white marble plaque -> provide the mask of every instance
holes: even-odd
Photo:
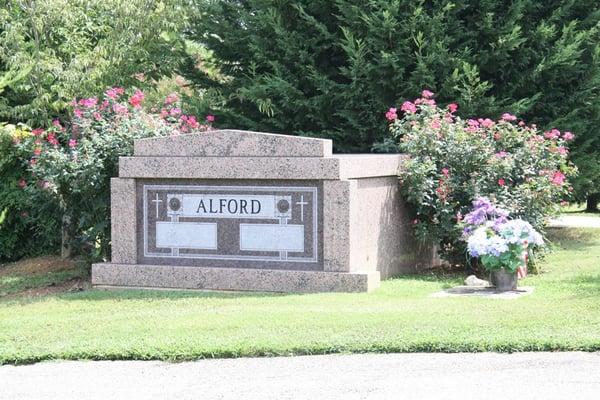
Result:
[[[217,223],[183,222],[162,222],[160,221],[156,223],[156,244],[158,247],[171,248],[209,249],[217,249]]]
[[[240,224],[240,249],[251,251],[283,251],[304,252],[304,225],[285,225],[263,224]]]

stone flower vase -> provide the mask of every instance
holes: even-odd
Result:
[[[490,280],[493,286],[495,286],[498,291],[507,291],[516,290],[517,286],[518,279],[517,272],[512,272],[503,268],[499,268],[501,269],[490,271]]]

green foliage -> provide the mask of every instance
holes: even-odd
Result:
[[[466,252],[460,224],[461,216],[469,213],[472,202],[481,195],[487,197],[510,213],[511,217],[524,219],[542,232],[548,217],[559,211],[558,202],[570,192],[567,177],[574,175],[575,168],[566,161],[568,150],[565,143],[574,136],[569,132],[561,133],[554,129],[543,134],[533,126],[514,122],[515,116],[506,113],[498,122],[489,119],[467,120],[452,115],[453,104],[450,111],[437,107],[430,94],[425,91],[422,98],[402,104],[403,119],[397,119],[396,109],[388,110],[387,117],[391,120],[390,131],[399,144],[399,150],[412,156],[406,163],[402,180],[402,191],[416,212],[414,223],[416,234],[424,240],[439,243],[441,252],[447,260],[457,264],[465,261]]]
[[[22,257],[54,253],[58,251],[60,240],[60,214],[58,210],[58,204],[45,192],[41,190],[37,184],[36,180],[28,170],[24,160],[28,155],[23,153],[15,143],[32,135],[27,128],[8,125],[0,128],[0,184],[0,260],[15,260]]]
[[[67,104],[74,98],[86,94],[100,94],[105,87],[119,85],[147,87],[163,76],[171,75],[180,63],[183,56],[183,43],[178,34],[185,24],[187,14],[184,10],[184,2],[179,0],[101,0],[5,0],[0,12],[0,92],[4,91],[0,97],[0,118],[13,122],[25,122],[32,126],[49,126],[51,116],[65,115]]]
[[[505,112],[516,113],[545,129],[559,126],[579,135],[573,146],[574,160],[581,165],[599,165],[600,133],[600,5],[597,1],[519,0],[510,2],[483,0],[460,1],[340,0],[331,1],[309,0],[272,1],[268,0],[215,0],[207,2],[197,1],[200,11],[193,20],[189,38],[207,46],[217,60],[221,75],[204,73],[189,65],[187,77],[201,86],[217,90],[226,101],[226,109],[216,112],[223,125],[284,133],[332,137],[339,151],[365,151],[385,137],[386,127],[382,112],[405,98],[413,98],[424,87],[434,90],[442,102],[457,101],[460,116],[486,115],[496,117]],[[575,185],[581,198],[600,185],[597,169],[582,168],[581,184]]]

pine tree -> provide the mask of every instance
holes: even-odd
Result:
[[[458,102],[460,116],[498,116],[504,112],[511,112],[542,127],[574,131],[579,136],[574,144],[573,159],[582,167],[577,186],[579,196],[591,195],[600,185],[600,113],[600,5],[597,1],[553,0],[517,0],[510,2],[494,0],[466,0],[454,3],[440,0],[341,0],[331,1],[309,0],[226,0],[214,1],[198,0],[199,13],[189,34],[190,39],[204,44],[213,52],[221,74],[218,78],[206,76],[190,65],[185,74],[199,86],[218,90],[225,99],[225,106],[220,115],[221,125],[291,134],[298,134],[333,138],[338,151],[367,151],[386,136],[387,125],[383,115],[388,108],[417,95],[425,88],[436,92],[438,102]]]

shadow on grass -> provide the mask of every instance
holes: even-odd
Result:
[[[586,275],[574,277],[563,282],[570,286],[570,292],[572,292],[574,297],[587,298],[593,297],[600,298],[600,275]]]
[[[166,289],[109,289],[92,288],[90,289],[73,292],[66,292],[58,293],[42,296],[25,296],[21,297],[0,299],[0,303],[8,304],[13,303],[24,304],[28,304],[46,301],[50,299],[57,299],[63,301],[94,301],[145,300],[149,301],[158,300],[180,300],[197,298],[235,300],[243,298],[258,298],[279,297],[305,295],[309,293],[288,293],[266,292],[222,292],[214,291]]]
[[[392,281],[413,282],[424,282],[441,284],[440,287],[446,289],[454,287],[462,284],[465,278],[465,274],[460,272],[452,272],[431,270],[420,274],[414,274],[398,275],[388,279]]]
[[[229,299],[234,300],[242,298],[250,298],[285,297],[289,296],[306,295],[301,293],[258,292],[226,291],[195,290],[161,289],[108,289],[95,288],[77,293],[61,294],[56,296],[62,300],[87,300],[97,301],[108,300],[158,300],[167,299],[176,300],[197,298],[216,299]]]
[[[578,251],[582,251],[592,247],[596,247],[600,242],[600,233],[598,229],[590,228],[570,228],[554,227],[547,229],[547,238],[552,245],[565,249]]]

